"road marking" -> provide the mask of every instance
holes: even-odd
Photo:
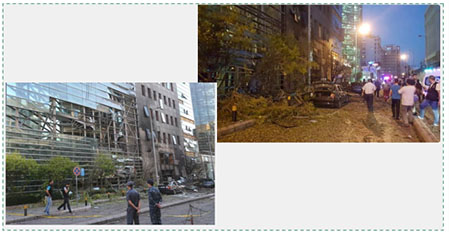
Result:
[[[208,214],[211,212],[208,212],[204,213],[200,215],[187,215],[189,214],[183,215],[162,215],[165,216],[170,217],[183,218],[198,217],[200,217]]]
[[[34,216],[38,216],[42,218],[57,219],[77,218],[95,218],[102,217],[102,215],[80,215],[76,216],[72,215],[64,216],[52,216],[40,215],[30,214],[26,217]],[[7,215],[16,216],[23,216],[23,214],[17,213],[7,213]]]

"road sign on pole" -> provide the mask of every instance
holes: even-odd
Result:
[[[78,177],[81,173],[81,169],[77,166],[78,167],[74,167],[73,172],[75,176],[76,182],[76,196],[77,200],[79,199],[78,190]]]

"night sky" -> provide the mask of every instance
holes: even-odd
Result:
[[[409,64],[412,66],[419,65],[420,61],[424,60],[425,56],[425,42],[424,15],[427,5],[363,5],[363,21],[371,25],[371,34],[380,36],[382,46],[389,44],[399,45],[401,48],[401,53],[409,53]],[[422,35],[422,37],[418,37],[418,35]]]

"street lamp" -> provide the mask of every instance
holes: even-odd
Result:
[[[359,32],[361,35],[365,35],[369,34],[371,29],[369,24],[366,23],[362,24],[359,28]]]
[[[401,54],[400,56],[400,60],[401,60],[403,61],[405,65],[404,66],[404,70],[407,75],[409,74],[409,71],[407,67],[406,61],[408,58],[407,54]]]
[[[366,35],[370,33],[371,29],[370,25],[366,23],[364,23],[360,25],[359,28],[354,28],[356,29],[355,33],[356,33],[355,37],[355,41],[356,49],[355,47],[356,53],[355,51],[356,61],[356,76],[359,69],[359,64],[360,60],[357,61],[358,57],[358,34],[360,34],[362,36]]]

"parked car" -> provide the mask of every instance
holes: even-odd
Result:
[[[206,188],[214,188],[215,186],[215,182],[211,179],[205,179],[201,181],[201,187]]]
[[[352,83],[351,84],[351,91],[356,93],[361,94],[362,92],[362,90],[363,84],[359,82],[354,82]]]
[[[183,191],[184,186],[183,185],[179,185],[176,181],[172,181],[168,182],[164,182],[158,186],[159,191],[163,194],[175,194],[182,193]]]
[[[349,96],[347,92],[343,90],[339,84],[324,81],[320,81],[313,84],[312,100],[315,106],[330,106],[338,108],[343,107],[341,106],[349,101]]]

